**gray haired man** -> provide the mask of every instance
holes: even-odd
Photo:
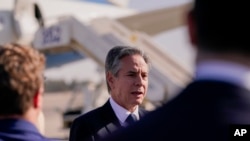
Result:
[[[138,120],[148,112],[138,107],[142,103],[147,92],[148,86],[149,58],[142,51],[137,48],[125,46],[118,46],[113,48],[108,52],[105,63],[106,79],[107,86],[110,97],[106,103],[102,106],[81,116],[74,120],[73,124],[70,131],[70,141],[95,141],[104,137],[110,134],[114,131],[120,127],[125,127],[130,123]]]

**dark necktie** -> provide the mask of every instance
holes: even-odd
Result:
[[[125,121],[125,122],[129,124],[129,125],[137,121],[137,119],[135,115],[134,114],[130,114]]]

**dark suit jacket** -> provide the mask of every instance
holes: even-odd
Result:
[[[183,141],[187,140],[194,141],[229,141],[230,133],[230,126],[233,124],[250,124],[250,91],[244,88],[228,83],[216,81],[202,80],[204,81],[198,81],[191,84],[174,99],[158,109],[148,114],[140,121],[126,129],[119,130],[117,131],[103,141]]]
[[[121,126],[118,119],[115,114],[111,106],[109,101],[107,101],[103,106],[87,113],[75,119],[71,127],[70,132],[70,136],[69,141],[94,141],[104,137],[105,136],[111,133],[117,129]],[[143,109],[139,109],[139,115],[140,117],[144,116],[147,112]]]

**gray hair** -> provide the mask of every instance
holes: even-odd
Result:
[[[137,48],[128,46],[115,46],[108,52],[105,63],[105,73],[111,72],[116,78],[117,76],[121,66],[120,60],[126,56],[137,55],[137,54],[143,57],[144,60],[148,65],[149,68],[150,64],[148,56],[141,50]],[[109,93],[111,89],[106,79],[107,88]]]

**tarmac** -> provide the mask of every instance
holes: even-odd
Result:
[[[55,92],[45,93],[44,95],[43,104],[43,108],[45,119],[45,131],[44,135],[47,137],[55,139],[66,140],[68,140],[69,134],[69,128],[64,128],[63,125],[63,113],[66,109],[69,102],[72,98],[72,94],[74,94],[70,91],[65,91],[61,92]],[[81,104],[80,98],[76,98],[78,99],[78,102],[74,102],[74,104],[76,103]]]

